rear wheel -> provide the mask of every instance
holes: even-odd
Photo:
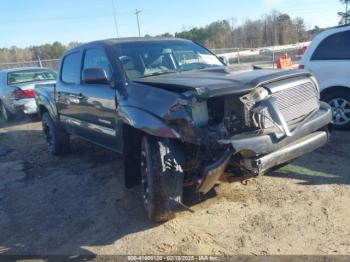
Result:
[[[1,102],[0,101],[0,106],[1,114],[2,118],[6,121],[4,122],[10,122],[12,119],[12,114],[6,109],[5,105]]]
[[[34,122],[35,121],[39,121],[40,119],[40,118],[39,114],[28,114],[30,115],[26,115],[29,120]]]
[[[340,130],[349,129],[350,127],[350,92],[339,90],[340,91],[336,91],[329,93],[322,99],[326,102],[332,107],[333,115],[333,127],[336,129]]]
[[[44,135],[48,148],[49,152],[53,155],[62,155],[68,152],[70,148],[70,139],[69,135],[64,129],[60,127],[55,123],[47,112],[43,114],[42,119],[42,126]]]
[[[157,222],[164,222],[174,218],[174,213],[172,209],[175,201],[181,201],[183,184],[183,171],[181,154],[178,148],[168,139],[163,139],[145,135],[142,140],[141,145],[141,173],[143,192],[143,203],[150,220]]]

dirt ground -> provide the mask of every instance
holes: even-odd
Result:
[[[270,175],[250,180],[247,185],[238,184],[222,184],[216,187],[210,196],[200,202],[194,193],[187,201],[195,213],[185,211],[179,212],[174,220],[160,225],[148,221],[142,207],[140,189],[127,190],[123,188],[123,165],[118,156],[105,150],[75,138],[72,143],[72,152],[66,157],[58,158],[48,155],[41,131],[41,123],[23,121],[6,126],[0,122],[0,254],[36,255],[59,254],[63,255],[82,254],[159,254],[196,255],[215,254],[219,255],[254,254],[307,254],[330,255],[350,254],[350,137],[348,132],[334,132],[330,143],[325,147]]]

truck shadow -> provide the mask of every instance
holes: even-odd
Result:
[[[33,258],[41,258],[46,255],[84,255],[84,257],[69,259],[75,261],[84,261],[94,257],[94,252],[88,248],[117,244],[124,236],[137,232],[145,231],[159,225],[149,222],[143,210],[140,188],[125,190],[123,184],[123,167],[120,156],[98,147],[77,139],[72,142],[72,153],[65,157],[56,158],[47,154],[47,150],[40,131],[34,130],[22,130],[3,133],[0,137],[0,142],[11,149],[10,153],[0,156],[0,179],[5,173],[9,176],[24,172],[26,177],[4,185],[0,183],[0,255],[21,255]],[[126,254],[128,250],[125,246],[117,253]],[[47,256],[45,260],[57,260],[56,256]]]
[[[41,131],[37,130],[21,130],[27,127],[19,122],[17,130],[6,131],[0,135],[0,144],[10,148],[10,153],[0,156],[0,180],[4,172],[9,176],[15,175],[19,172],[25,172],[25,178],[13,181],[4,185],[0,184],[0,256],[23,256],[19,258],[39,258],[48,261],[56,261],[61,258],[74,261],[86,261],[96,257],[95,253],[101,253],[98,248],[103,247],[105,252],[112,254],[126,254],[130,253],[129,247],[133,244],[124,239],[128,235],[139,232],[144,232],[160,225],[150,222],[144,212],[140,187],[127,190],[124,186],[123,175],[123,165],[121,157],[108,151],[79,139],[73,139],[71,153],[64,157],[54,157],[48,154]],[[185,194],[187,198],[186,204],[192,206],[208,198],[216,196],[214,191],[200,199],[191,189],[187,189]],[[105,251],[108,245],[114,245],[109,250]],[[69,257],[74,255],[79,255],[82,257]]]

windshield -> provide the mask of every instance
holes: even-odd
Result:
[[[30,70],[23,70],[11,72],[7,74],[7,82],[9,85],[14,84],[18,84],[30,82],[45,81],[50,80],[54,80],[56,79],[56,75],[53,71],[49,70],[39,69],[32,69]]]
[[[220,60],[214,55],[206,49],[190,41],[175,40],[159,41],[153,40],[155,41],[145,41],[126,43],[120,43],[115,45],[115,49],[118,54],[118,58],[122,65],[127,75],[131,79],[135,79],[150,76],[175,72],[180,72],[206,68],[216,66],[223,66]]]

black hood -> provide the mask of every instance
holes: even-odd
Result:
[[[173,73],[147,77],[134,80],[134,82],[145,84],[175,92],[195,91],[200,97],[210,97],[228,94],[246,94],[258,86],[263,84],[294,77],[303,76],[310,76],[310,72],[303,70],[260,70],[238,71],[229,70],[228,68],[211,68],[201,70]]]

